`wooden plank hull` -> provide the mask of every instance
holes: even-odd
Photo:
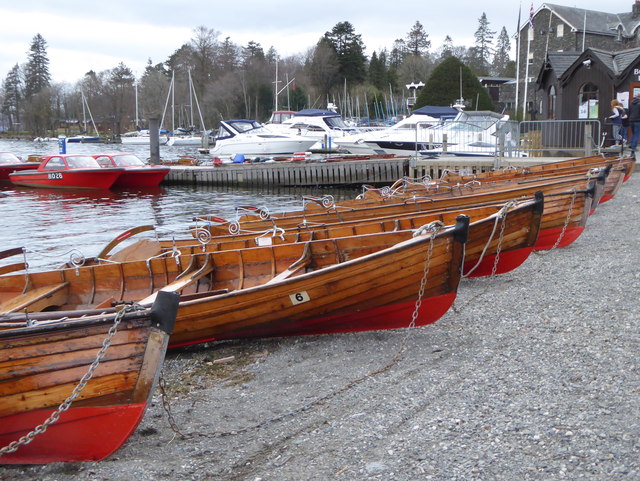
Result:
[[[471,228],[459,220],[456,226],[446,228],[434,235],[428,233],[413,237],[411,231],[403,231],[361,235],[266,247],[222,251],[174,258],[163,258],[117,264],[107,264],[29,274],[30,289],[39,289],[64,280],[67,297],[47,309],[84,309],[111,301],[140,300],[160,289],[178,289],[183,293],[170,346],[196,343],[214,339],[245,337],[257,334],[270,336],[400,327],[409,325],[411,319],[400,320],[373,315],[379,310],[416,301],[428,254],[428,273],[418,325],[432,323],[443,314],[454,299],[461,274],[462,255],[461,230],[467,236]],[[0,276],[0,296],[24,296],[24,275]],[[489,230],[495,222],[490,218],[473,223],[473,229]],[[0,317],[6,322],[24,315],[15,313]],[[32,313],[29,318],[38,319],[41,313]]]
[[[462,244],[454,240],[454,229],[450,229],[437,236],[424,235],[406,240],[370,254],[335,265],[287,279],[272,285],[268,284],[195,300],[185,300],[180,304],[178,320],[169,345],[176,346],[213,340],[260,336],[277,336],[328,333],[409,327],[412,320],[411,313],[417,300],[421,281],[427,268],[427,279],[421,307],[415,321],[416,327],[434,322],[442,316],[454,301],[459,281],[462,258]],[[319,249],[324,249],[325,241],[314,241]]]
[[[119,448],[133,432],[139,423],[153,391],[164,356],[177,311],[178,296],[172,293],[164,293],[151,309],[137,310],[122,314],[120,323],[97,367],[89,378],[85,378],[115,323],[116,313],[102,314],[97,311],[88,312],[83,319],[68,312],[65,320],[55,321],[59,315],[55,313],[43,313],[38,320],[43,323],[25,327],[9,327],[0,331],[0,449],[9,446],[41,425],[56,411],[61,416],[27,444],[18,444],[16,450],[9,450],[0,456],[0,464],[37,464],[53,462],[93,461],[105,458]],[[59,408],[77,389],[83,377],[87,381],[67,410]]]

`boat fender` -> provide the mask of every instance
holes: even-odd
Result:
[[[219,157],[214,157],[213,160],[213,165],[222,165],[223,162],[222,161]]]
[[[468,215],[463,215],[456,216],[456,223],[454,229],[454,240],[464,244],[468,241],[468,234],[470,219]]]
[[[172,333],[178,309],[180,297],[180,293],[173,291],[165,291],[159,290],[151,309],[151,315],[152,325],[168,334]]]
[[[533,210],[534,214],[542,214],[544,211],[544,196],[543,191],[537,191],[534,195],[535,203],[534,208]]]

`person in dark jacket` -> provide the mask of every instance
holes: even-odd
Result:
[[[640,136],[640,92],[635,94],[633,99],[629,107],[628,119],[631,127],[632,135],[631,133],[630,147],[632,151],[636,150]]]

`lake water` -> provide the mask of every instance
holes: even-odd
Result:
[[[32,267],[39,268],[67,261],[71,250],[76,249],[87,257],[94,256],[109,242],[122,232],[139,225],[154,224],[160,236],[182,238],[189,236],[188,228],[194,216],[209,213],[228,219],[234,219],[236,206],[244,205],[265,206],[272,212],[302,208],[301,196],[331,194],[338,200],[353,197],[358,193],[354,190],[338,189],[287,189],[267,190],[182,186],[169,186],[148,190],[124,190],[72,191],[18,187],[0,182],[0,192],[8,195],[0,197],[0,251],[16,247],[28,248],[27,260]],[[58,142],[43,142],[0,140],[0,151],[8,151],[25,158],[31,154],[45,155],[58,153]],[[126,146],[118,144],[67,144],[67,153],[96,153],[108,151],[124,151],[136,153],[142,160],[149,157],[148,146]],[[200,156],[194,147],[161,147],[161,158],[170,159],[185,155]],[[14,258],[0,261],[0,265],[18,261]]]

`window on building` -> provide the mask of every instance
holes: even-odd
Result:
[[[622,32],[623,30],[621,24],[619,27],[618,25],[617,32],[616,41],[618,42],[622,42]]]
[[[598,113],[599,93],[598,87],[592,83],[587,83],[580,88],[578,107],[578,119],[598,119],[599,117]]]
[[[548,106],[547,119],[556,119],[556,90],[554,86],[550,86],[548,93]]]
[[[556,35],[558,38],[563,37],[564,33],[564,24],[559,24],[557,27],[556,31]]]

